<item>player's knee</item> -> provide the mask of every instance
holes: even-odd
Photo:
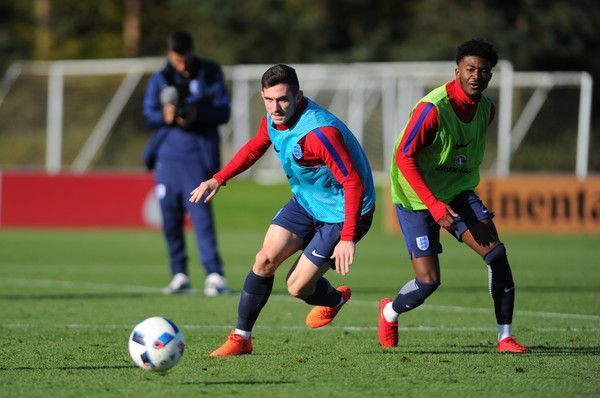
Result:
[[[505,247],[501,242],[486,253],[483,257],[484,260],[488,265],[493,266],[497,264],[506,262],[507,255]]]
[[[440,286],[439,277],[435,280],[429,281],[419,280],[421,279],[415,279],[415,283],[419,290],[420,291],[422,292],[423,300],[429,296]]]
[[[484,261],[488,264],[491,275],[492,286],[495,285],[497,289],[498,287],[506,288],[510,288],[514,287],[514,283],[510,266],[508,262],[505,246],[501,243],[497,245],[484,255]],[[494,289],[494,286],[491,287]]]
[[[302,299],[306,298],[310,296],[314,290],[314,287],[311,292],[310,290],[307,286],[303,286],[297,283],[292,282],[288,279],[287,285],[287,289],[290,295],[293,297],[297,298]]]
[[[439,274],[435,273],[432,274],[420,275],[417,279],[421,284],[425,284],[433,286],[435,286],[434,291],[441,283]]]
[[[277,268],[277,265],[274,260],[274,256],[269,255],[266,251],[260,250],[255,257],[255,262],[252,268],[254,273],[263,277],[268,276],[273,276]]]

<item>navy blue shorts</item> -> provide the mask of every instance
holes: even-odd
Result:
[[[303,253],[316,265],[320,268],[326,265],[331,267],[334,261],[330,258],[340,238],[343,223],[328,223],[319,221],[314,218],[292,197],[288,203],[280,209],[273,219],[271,223],[280,226],[304,239]],[[372,215],[361,219],[358,226],[358,231],[354,241],[357,242],[369,231],[372,221]]]
[[[442,246],[440,242],[440,226],[433,218],[428,210],[420,210],[416,211],[407,209],[400,205],[396,205],[397,216],[405,239],[410,259],[413,255],[417,258],[430,255],[436,255],[442,252]],[[479,197],[472,191],[463,191],[450,202],[450,206],[459,216],[455,218],[457,226],[453,234],[456,239],[461,241],[461,235],[481,220],[488,220],[494,218],[494,213],[488,210],[484,205]]]

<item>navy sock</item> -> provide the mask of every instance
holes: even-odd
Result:
[[[404,285],[392,303],[392,307],[396,313],[401,313],[409,311],[417,307],[423,303],[425,299],[435,291],[439,285],[439,283],[434,283],[432,284],[423,282],[417,279],[413,279]]]
[[[498,324],[511,324],[513,315],[515,294],[515,287],[510,266],[507,257],[505,248],[503,244],[499,244],[489,251],[483,258],[488,265],[489,275],[489,291],[494,303],[495,314]]]
[[[262,309],[268,300],[272,290],[274,280],[274,276],[266,277],[262,277],[257,275],[251,270],[245,281],[238,306],[238,319],[236,328],[246,331],[251,331]]]
[[[342,297],[341,293],[332,286],[327,279],[321,277],[317,282],[315,292],[309,297],[303,300],[308,304],[315,305],[333,307],[337,306],[340,302]]]

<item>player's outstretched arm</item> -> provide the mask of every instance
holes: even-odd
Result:
[[[203,182],[195,189],[190,193],[189,201],[193,203],[198,203],[204,196],[204,201],[205,203],[211,200],[217,193],[221,185],[215,178],[212,178]]]

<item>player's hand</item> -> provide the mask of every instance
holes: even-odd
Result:
[[[187,128],[187,121],[183,118],[180,116],[176,116],[175,119],[175,124],[176,124],[181,127],[185,129]]]
[[[175,119],[176,111],[176,106],[173,104],[165,104],[162,111],[163,117],[164,122],[168,125],[171,125]]]
[[[451,232],[453,232],[456,228],[457,224],[454,217],[458,217],[458,214],[448,205],[446,205],[446,210],[447,208],[448,213],[437,221],[440,226]]]
[[[211,179],[203,182],[195,189],[190,193],[189,201],[192,203],[198,203],[204,196],[204,201],[205,203],[211,200],[215,196],[219,189],[221,185],[215,178],[211,178]]]
[[[354,259],[355,247],[355,243],[352,241],[343,241],[341,239],[335,247],[331,258],[335,260],[335,269],[337,273],[341,275],[345,275],[349,273],[351,265]]]

